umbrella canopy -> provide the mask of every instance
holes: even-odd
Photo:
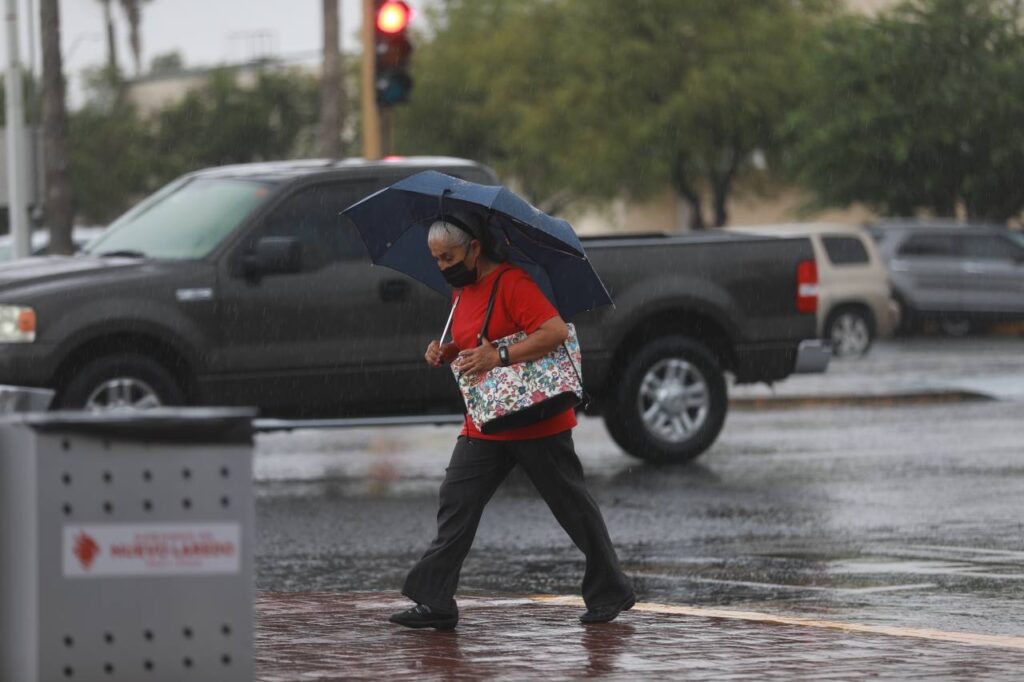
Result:
[[[488,186],[461,180],[436,171],[423,171],[372,194],[343,211],[354,223],[374,263],[389,267],[412,277],[444,295],[452,291],[437,266],[427,246],[427,232],[431,223],[447,215],[468,213],[480,216],[495,241],[507,242],[509,261],[527,271],[563,317],[568,321],[577,313],[613,303],[611,297],[587,258],[582,245],[569,223],[546,214],[503,186]]]

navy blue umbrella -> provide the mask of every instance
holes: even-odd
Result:
[[[343,211],[354,223],[374,263],[389,267],[412,277],[443,294],[451,292],[427,246],[427,232],[431,223],[445,215],[472,213],[484,219],[493,239],[507,243],[509,260],[529,273],[563,318],[569,321],[577,313],[613,303],[611,297],[587,258],[582,245],[569,223],[542,212],[503,186],[487,186],[458,179],[436,171],[423,171],[372,194]]]

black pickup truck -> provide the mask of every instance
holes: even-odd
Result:
[[[390,269],[371,266],[355,230],[338,212],[361,197],[427,167],[480,183],[498,183],[491,169],[466,160],[422,157],[376,162],[358,160],[287,162],[216,168],[186,175],[137,205],[76,257],[34,257],[0,266],[0,383],[55,389],[59,408],[143,408],[172,404],[257,406],[264,416],[293,419],[450,414],[462,411],[461,399],[448,371],[430,369],[421,358],[426,345],[441,332],[449,308],[444,298]],[[576,321],[583,348],[585,382],[594,399],[587,412],[603,415],[613,438],[628,452],[641,458],[678,461],[694,457],[711,445],[722,428],[727,410],[726,371],[740,382],[774,382],[787,376],[814,351],[800,345],[815,336],[816,272],[810,243],[805,240],[713,234],[687,237],[629,236],[586,239],[587,251],[617,305],[580,315]]]

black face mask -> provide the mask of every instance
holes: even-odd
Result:
[[[472,284],[477,280],[477,272],[476,268],[471,270],[467,268],[464,260],[440,271],[447,282],[454,288],[463,288]]]

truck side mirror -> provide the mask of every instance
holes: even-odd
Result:
[[[259,240],[254,249],[245,255],[242,260],[242,267],[244,275],[251,278],[258,278],[272,274],[291,274],[300,272],[302,268],[302,245],[299,240],[291,237],[264,237]]]

